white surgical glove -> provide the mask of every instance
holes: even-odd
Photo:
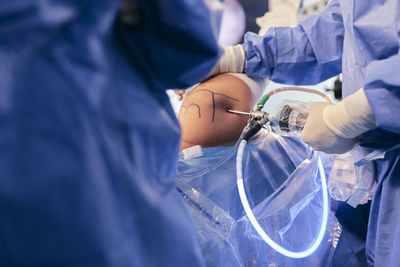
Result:
[[[244,49],[243,49],[242,45],[238,45],[234,46],[229,46],[225,48],[224,49],[224,53],[223,55],[214,69],[210,74],[209,76],[212,76],[221,73],[226,73],[230,72],[235,73],[242,73],[244,69],[245,55]]]
[[[297,26],[297,14],[300,4],[301,0],[269,0],[269,12],[267,12],[261,17],[256,18],[256,22],[260,29],[257,35],[265,35],[269,29],[269,28],[274,27],[293,27]]]
[[[340,154],[348,151],[353,148],[358,136],[363,133],[376,127],[375,119],[363,88],[354,93],[342,101],[334,105],[326,103],[319,102],[311,104],[308,118],[302,132],[302,137],[304,142],[310,145],[316,150],[332,154]]]

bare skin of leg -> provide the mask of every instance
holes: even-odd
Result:
[[[240,79],[227,74],[221,74],[200,84],[195,88],[184,98],[178,118],[182,128],[182,138],[180,150],[196,145],[200,145],[203,147],[222,146],[226,146],[235,144],[247,122],[248,117],[227,112],[228,109],[232,109],[246,111],[250,111],[254,104],[251,92],[248,86]]]

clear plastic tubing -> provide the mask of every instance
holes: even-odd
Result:
[[[250,207],[245,191],[243,179],[243,175],[242,164],[244,151],[247,143],[245,140],[242,140],[239,145],[236,161],[237,185],[241,201],[246,214],[248,217],[250,222],[262,239],[272,248],[281,254],[288,257],[295,258],[303,258],[308,256],[312,254],[318,248],[321,243],[323,238],[326,231],[328,219],[329,206],[328,192],[325,172],[319,155],[317,154],[318,160],[318,170],[320,174],[321,179],[321,183],[323,198],[323,208],[321,225],[317,236],[315,240],[310,245],[306,250],[297,252],[298,251],[291,251],[281,246],[272,240],[268,235],[262,228],[255,217]],[[319,153],[315,151],[315,153]]]
[[[329,103],[332,103],[331,99],[325,94],[317,90],[308,88],[298,87],[283,87],[281,88],[280,88],[270,91],[267,95],[270,97],[275,94],[280,92],[289,91],[297,91],[310,93],[315,94],[320,96]]]

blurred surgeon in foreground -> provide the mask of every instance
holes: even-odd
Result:
[[[164,91],[168,88],[183,88],[200,81],[216,64],[219,52],[214,33],[212,15],[202,0],[138,1],[27,1],[3,1],[0,8],[0,262],[1,266],[205,266],[198,244],[194,224],[182,198],[176,190],[174,182],[180,135],[179,125]]]
[[[227,48],[214,73],[229,72],[244,72],[253,77],[267,77],[274,81],[290,84],[315,84],[342,72],[344,100],[334,105],[323,103],[311,104],[310,113],[302,134],[303,140],[315,149],[330,153],[342,153],[351,149],[356,142],[364,147],[375,151],[379,155],[375,159],[377,170],[377,186],[372,200],[368,226],[366,250],[367,261],[370,266],[400,266],[400,210],[399,205],[400,199],[400,78],[398,71],[400,64],[399,46],[400,42],[400,2],[395,0],[372,1],[332,0],[325,10],[318,16],[311,16],[293,28],[283,27],[270,29],[264,36],[248,33],[242,45]]]

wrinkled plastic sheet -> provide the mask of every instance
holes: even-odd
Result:
[[[294,259],[281,255],[264,242],[251,225],[242,207],[236,185],[236,152],[232,153],[233,147],[202,148],[203,155],[189,159],[179,158],[177,187],[188,205],[196,223],[200,245],[208,266],[325,266],[329,264],[340,236],[341,228],[332,211],[330,210],[327,229],[320,247],[310,256],[300,259]],[[322,216],[322,194],[316,156],[301,140],[291,137],[285,137],[263,130],[258,139],[248,143],[244,155],[244,180],[246,193],[254,214],[266,233],[277,243],[289,250],[300,251],[307,249],[315,239],[320,228]],[[227,160],[221,160],[228,154],[232,154]],[[328,167],[328,159],[324,158]]]

